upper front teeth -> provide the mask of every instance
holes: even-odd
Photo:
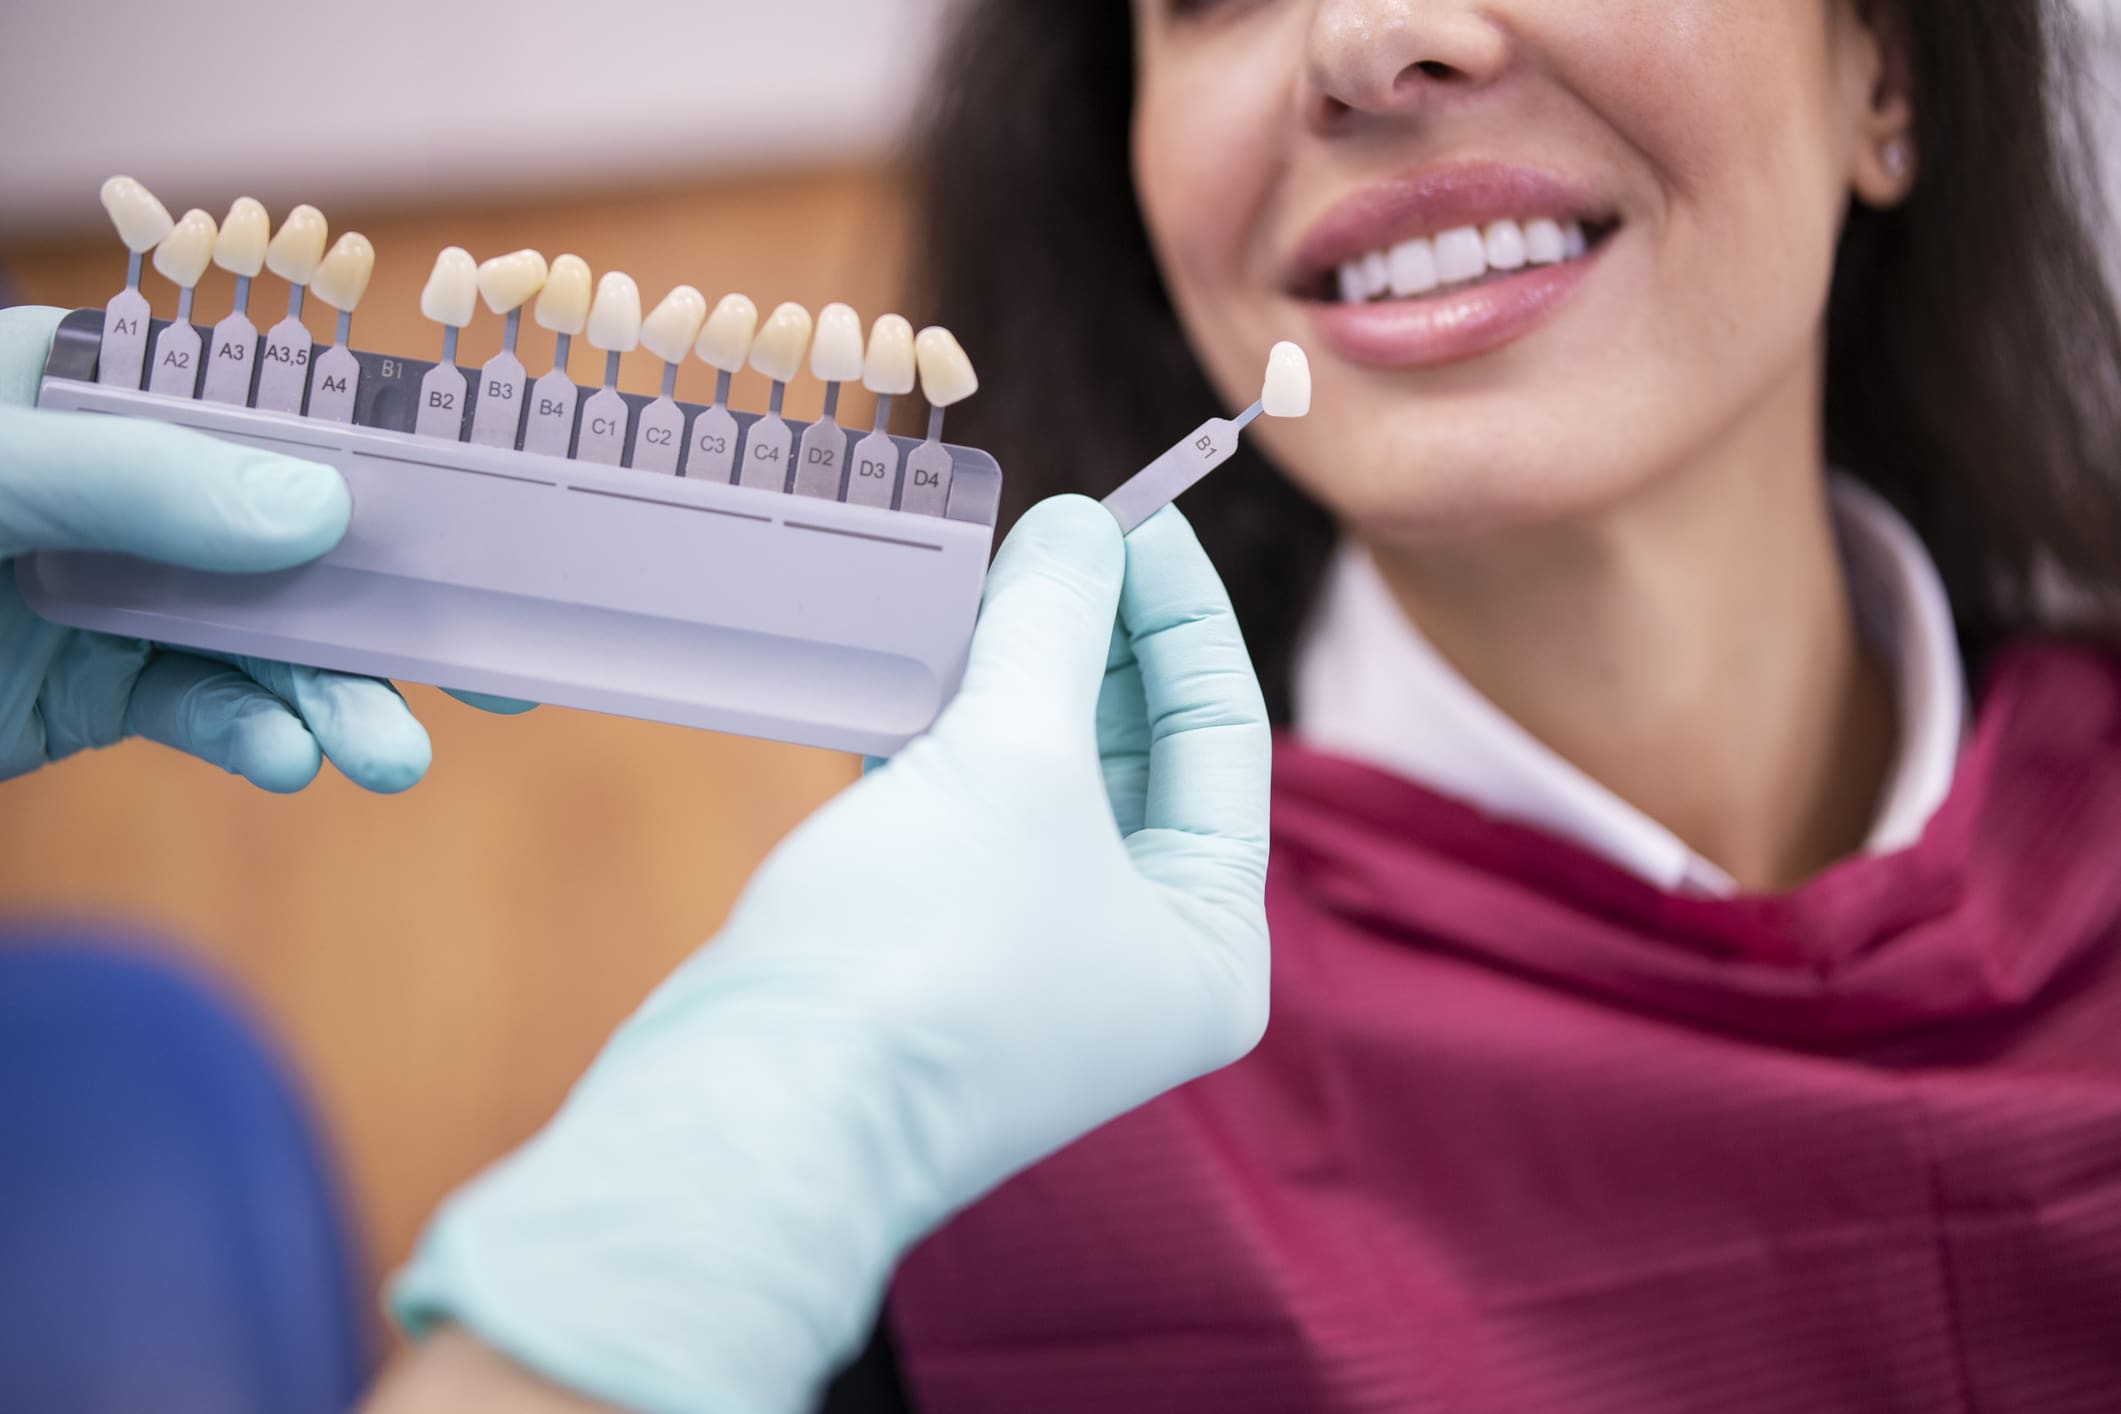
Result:
[[[1527,266],[1551,265],[1582,256],[1588,247],[1582,224],[1541,218],[1522,223],[1504,219],[1479,228],[1468,226],[1402,242],[1385,251],[1370,252],[1339,266],[1338,289],[1342,303],[1360,303],[1383,297],[1406,298],[1482,278],[1491,271],[1511,271]]]

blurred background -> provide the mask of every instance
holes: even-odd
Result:
[[[650,304],[678,281],[774,302],[847,300],[868,319],[896,305],[904,272],[898,142],[919,103],[942,0],[842,0],[464,4],[376,0],[358,8],[224,0],[53,5],[7,0],[0,30],[0,302],[99,306],[122,282],[125,257],[98,204],[98,184],[115,171],[137,176],[177,214],[196,204],[219,218],[236,195],[257,195],[277,219],[298,200],[373,238],[379,263],[354,327],[359,347],[433,356],[439,331],[418,316],[417,295],[439,247],[458,243],[482,258],[526,245],[632,273]],[[369,1274],[390,1270],[442,1194],[529,1133],[550,1112],[618,1019],[719,924],[745,878],[775,840],[858,771],[853,758],[557,710],[500,720],[408,686],[435,743],[433,773],[405,797],[376,799],[326,773],[300,797],[276,798],[177,754],[134,742],[0,785],[0,917],[107,919],[208,968],[265,1024],[317,1110],[352,1203]],[[500,321],[482,316],[467,332],[461,361],[476,365],[497,347]],[[229,306],[230,276],[212,270],[198,296],[209,321]],[[627,358],[623,385],[652,392],[660,367],[643,351]],[[814,417],[818,389],[806,380],[791,390],[791,412]],[[679,395],[706,400],[711,372],[695,362]],[[142,286],[165,317],[175,291],[151,274]],[[739,380],[737,406],[764,406],[765,384]],[[526,328],[525,363],[537,364],[551,336]],[[576,379],[594,382],[594,350],[576,349]],[[330,311],[310,301],[309,327],[328,337]]]
[[[97,202],[98,184],[116,171],[139,177],[176,213],[257,195],[278,219],[297,200],[375,241],[378,269],[355,326],[360,347],[432,356],[439,335],[417,312],[417,294],[438,248],[458,243],[482,258],[526,245],[632,273],[650,303],[679,281],[774,302],[847,300],[868,319],[902,300],[907,252],[900,142],[919,105],[948,0],[612,0],[593,5],[375,0],[354,8],[235,0],[55,4],[4,0],[0,48],[0,301],[99,306],[121,284],[125,257]],[[776,839],[858,771],[852,758],[545,708],[518,720],[484,716],[420,687],[406,689],[436,743],[432,775],[403,798],[367,797],[330,772],[298,798],[275,798],[178,755],[134,742],[0,785],[0,918],[90,918],[120,924],[219,978],[274,1038],[316,1111],[351,1200],[367,1275],[388,1272],[443,1194],[538,1126],[614,1024],[721,920],[747,875]],[[2092,12],[2101,114],[2115,115],[2115,0],[2083,0]],[[476,365],[498,345],[499,320],[482,317],[468,330],[460,361]],[[210,319],[228,306],[229,276],[211,271],[199,298]],[[639,352],[623,368],[626,387],[652,391],[658,368]],[[680,397],[706,398],[709,371],[695,362],[680,379]],[[793,414],[814,416],[815,384],[792,390]],[[157,315],[173,313],[174,291],[150,276]],[[761,406],[764,384],[740,380],[738,405]],[[549,336],[529,330],[525,361],[536,368]],[[576,350],[575,377],[593,381],[593,350]],[[310,302],[310,328],[326,336],[330,311]]]

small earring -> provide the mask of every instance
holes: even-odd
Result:
[[[1911,165],[1911,153],[1908,141],[1902,137],[1895,137],[1887,140],[1882,150],[1881,159],[1887,175],[1896,182],[1904,180]]]

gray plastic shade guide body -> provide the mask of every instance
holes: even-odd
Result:
[[[307,385],[314,340],[300,320],[290,317],[281,319],[266,335],[258,366],[258,375],[253,405],[262,410],[296,413],[302,411],[304,391]]]
[[[740,433],[735,417],[726,407],[717,404],[700,411],[694,418],[689,438],[685,470],[687,478],[727,484],[733,480]]]
[[[199,395],[202,399],[241,406],[250,403],[255,363],[254,356],[258,341],[256,328],[246,314],[232,311],[214,327],[210,340],[203,386]]]
[[[579,391],[563,370],[553,369],[540,377],[530,390],[525,416],[522,447],[525,451],[554,456],[566,456],[569,452]]]
[[[1000,471],[984,452],[954,446],[956,495],[941,518],[746,488],[686,472],[673,477],[413,434],[416,400],[427,364],[328,347],[314,359],[319,377],[335,353],[356,366],[345,380],[354,420],[348,424],[97,385],[95,357],[103,311],[80,311],[63,324],[40,389],[39,406],[169,421],[238,443],[333,464],[348,481],[354,513],[346,536],[323,557],[295,569],[263,575],[216,575],[107,554],[47,551],[18,558],[14,574],[31,608],[50,621],[211,652],[243,654],[874,755],[888,755],[926,728],[958,688],[978,607],[1000,494]],[[726,409],[736,450],[767,419]],[[623,413],[649,401],[612,393]],[[698,424],[715,411],[678,404]]]
[[[316,356],[307,404],[307,416],[312,419],[343,423],[351,423],[360,388],[362,371],[358,360],[350,349],[335,343]]]
[[[685,439],[684,415],[673,399],[660,397],[640,409],[632,442],[632,454],[628,463],[633,469],[672,475],[676,474]]]
[[[148,386],[150,392],[187,399],[194,397],[198,384],[202,340],[197,328],[189,323],[172,322],[162,328],[153,341]]]
[[[438,364],[429,369],[421,381],[415,427],[417,434],[453,441],[461,439],[464,427],[467,381],[462,371],[454,365]]]
[[[148,301],[137,289],[128,287],[112,298],[106,307],[102,328],[102,355],[98,368],[98,382],[137,390],[142,385],[151,313]]]
[[[788,463],[793,440],[786,423],[776,414],[770,414],[751,428],[742,453],[739,484],[745,487],[780,492],[788,489]]]
[[[477,402],[468,439],[478,445],[512,448],[516,446],[527,378],[526,371],[515,354],[503,351],[488,360],[479,373],[480,397]]]
[[[827,499],[838,499],[841,489],[841,460],[845,451],[846,435],[835,421],[820,420],[805,430],[799,444],[793,489],[796,494]]]
[[[918,514],[939,515],[949,500],[954,461],[941,443],[923,442],[907,456],[899,503],[900,509]]]
[[[575,454],[577,459],[610,466],[623,464],[630,411],[628,404],[614,388],[602,388],[588,397],[582,407]]]
[[[887,434],[872,432],[859,442],[854,451],[848,477],[846,498],[849,503],[886,508],[890,506],[898,481],[898,471],[901,454],[898,446]]]

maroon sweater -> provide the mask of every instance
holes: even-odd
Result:
[[[924,1414],[1210,1410],[1244,1414],[1458,1411],[2121,1410],[2121,665],[2083,650],[2029,644],[1998,661],[1949,797],[1915,849],[1843,862],[1791,893],[1713,901],[1665,894],[1585,852],[1354,763],[1279,743],[1268,898],[1275,967],[1271,1028],[1253,1056],[1124,1117],[1012,1181],[932,1237],[905,1263],[890,1306],[906,1374]]]

